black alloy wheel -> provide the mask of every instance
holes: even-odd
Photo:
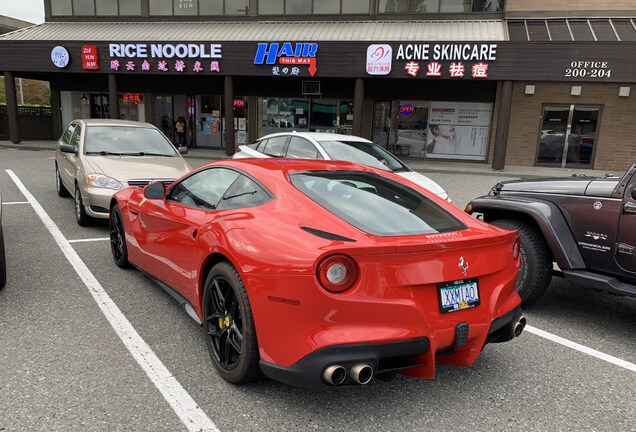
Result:
[[[248,297],[243,283],[236,269],[229,262],[220,262],[213,267],[206,280],[203,295],[203,313],[206,342],[213,364],[223,379],[234,384],[242,384],[254,381],[261,377],[259,362],[258,346],[253,318]]]
[[[116,203],[111,211],[109,224],[110,226],[110,243],[112,255],[115,262],[119,267],[124,268],[129,267],[125,235],[122,216],[120,208]]]

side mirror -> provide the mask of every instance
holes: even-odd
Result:
[[[77,154],[77,148],[71,145],[67,144],[61,144],[59,148],[61,152],[66,153],[68,153]]]
[[[187,154],[188,152],[188,147],[183,146],[179,146],[181,147],[178,147],[178,152],[181,154]]]
[[[636,200],[636,188],[634,188],[633,190],[632,188],[631,195],[632,199]]]
[[[160,182],[150,184],[144,188],[144,196],[149,199],[162,199],[165,197],[166,189],[164,184]]]

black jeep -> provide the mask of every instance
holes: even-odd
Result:
[[[521,239],[521,264],[517,284],[517,289],[525,306],[540,298],[547,288],[554,273],[575,283],[622,295],[636,296],[636,163],[621,177],[607,175],[603,178],[575,175],[570,178],[557,178],[501,182],[494,186],[488,195],[474,199],[466,206],[466,213],[483,215],[483,220],[499,227],[518,231]],[[554,270],[554,261],[560,270]]]

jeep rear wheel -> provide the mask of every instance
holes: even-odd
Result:
[[[545,292],[550,284],[552,273],[552,266],[551,253],[540,231],[522,221],[511,219],[498,219],[489,222],[493,225],[505,229],[518,231],[521,243],[521,249],[520,253],[521,257],[519,274],[516,283],[516,289],[521,298],[523,306],[527,306],[537,301]]]

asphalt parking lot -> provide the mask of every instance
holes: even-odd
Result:
[[[636,431],[636,299],[613,296],[554,279],[544,299],[525,312],[530,328],[514,341],[487,346],[473,366],[465,368],[438,363],[436,377],[430,381],[401,377],[389,383],[374,381],[366,387],[333,391],[311,391],[268,381],[239,387],[226,383],[214,372],[203,339],[202,330],[170,296],[136,270],[120,270],[111,258],[106,221],[83,229],[75,222],[72,198],[59,198],[55,192],[53,152],[0,149],[0,190],[4,204],[2,214],[7,256],[8,283],[0,295],[0,431],[41,431],[64,430],[101,431],[166,431],[189,430],[254,431],[421,431],[430,429],[456,431],[561,430]],[[473,197],[483,194],[503,176],[435,173],[428,175],[446,189],[460,209]],[[194,167],[207,162],[203,159],[189,159]]]

